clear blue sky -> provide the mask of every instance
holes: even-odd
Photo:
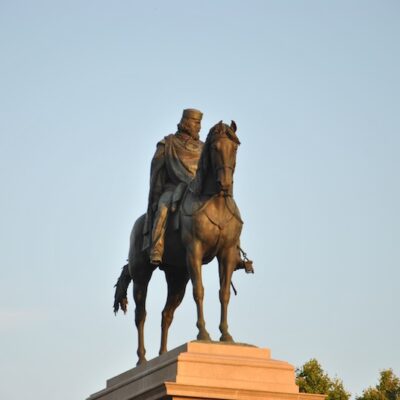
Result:
[[[273,356],[298,366],[315,356],[330,375],[342,378],[346,388],[355,394],[376,383],[380,369],[391,367],[400,376],[400,269],[400,157],[400,3],[396,1],[133,1],[78,0],[60,1],[0,0],[0,270],[0,398],[10,400],[29,398],[48,400],[82,399],[103,387],[106,379],[132,367],[136,361],[136,333],[134,329],[132,299],[127,317],[112,314],[113,286],[127,255],[130,227],[146,206],[150,161],[157,141],[174,130],[184,108],[195,107],[204,111],[202,138],[218,120],[236,120],[241,144],[237,163],[235,196],[245,222],[242,243],[255,262],[256,274],[250,277],[239,271],[233,278],[240,295],[230,301],[230,330],[236,340],[271,348]],[[159,347],[160,317],[166,294],[163,274],[157,273],[149,290],[146,336],[149,357],[155,357]],[[171,327],[170,349],[196,337],[195,308],[190,289]],[[214,339],[218,338],[218,289],[216,264],[204,268],[207,325]]]

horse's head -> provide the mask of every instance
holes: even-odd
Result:
[[[197,173],[190,185],[190,188],[193,193],[210,195],[218,193],[232,194],[233,178],[236,162],[236,152],[240,142],[236,134],[236,125],[233,120],[230,126],[221,121],[211,128],[206,139],[198,165]]]
[[[211,167],[215,175],[218,191],[228,194],[232,194],[233,179],[236,163],[236,153],[240,142],[236,134],[237,127],[234,121],[232,121],[230,126],[221,121],[212,127],[207,138],[209,142],[209,147]]]

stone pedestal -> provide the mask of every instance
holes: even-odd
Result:
[[[271,359],[269,349],[262,349],[245,345],[193,342],[189,342],[150,361],[141,366],[134,368],[108,380],[105,389],[91,395],[88,400],[200,400],[204,399],[257,400],[324,400],[325,396],[300,393],[295,383],[295,376],[294,367],[286,362]]]

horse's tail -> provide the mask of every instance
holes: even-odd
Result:
[[[117,283],[115,285],[114,308],[114,312],[116,315],[120,307],[125,314],[127,311],[128,300],[127,297],[127,289],[132,279],[129,272],[129,267],[127,263],[122,269],[121,275],[118,279]]]

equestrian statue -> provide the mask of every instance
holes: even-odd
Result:
[[[168,332],[175,311],[183,299],[188,281],[192,281],[193,295],[197,309],[197,340],[212,341],[206,329],[203,311],[204,288],[202,281],[202,265],[207,264],[216,257],[218,261],[220,286],[219,296],[221,308],[219,329],[221,333],[220,342],[234,342],[229,332],[227,319],[232,273],[238,269],[243,269],[247,272],[253,272],[252,263],[240,247],[240,236],[243,223],[239,210],[233,198],[233,179],[236,163],[236,153],[240,143],[235,122],[228,125],[221,121],[211,128],[204,144],[199,139],[202,115],[200,111],[193,109],[185,109],[176,133],[167,136],[158,143],[151,167],[150,189],[147,213],[141,216],[135,223],[131,232],[128,262],[123,268],[116,285],[114,308],[115,313],[120,309],[127,311],[127,288],[133,280],[133,295],[136,307],[135,312],[135,322],[138,332],[138,364],[145,362],[144,327],[146,315],[145,305],[148,285],[153,273],[157,268],[164,271],[168,287],[167,299],[162,314],[160,354],[166,353]]]

